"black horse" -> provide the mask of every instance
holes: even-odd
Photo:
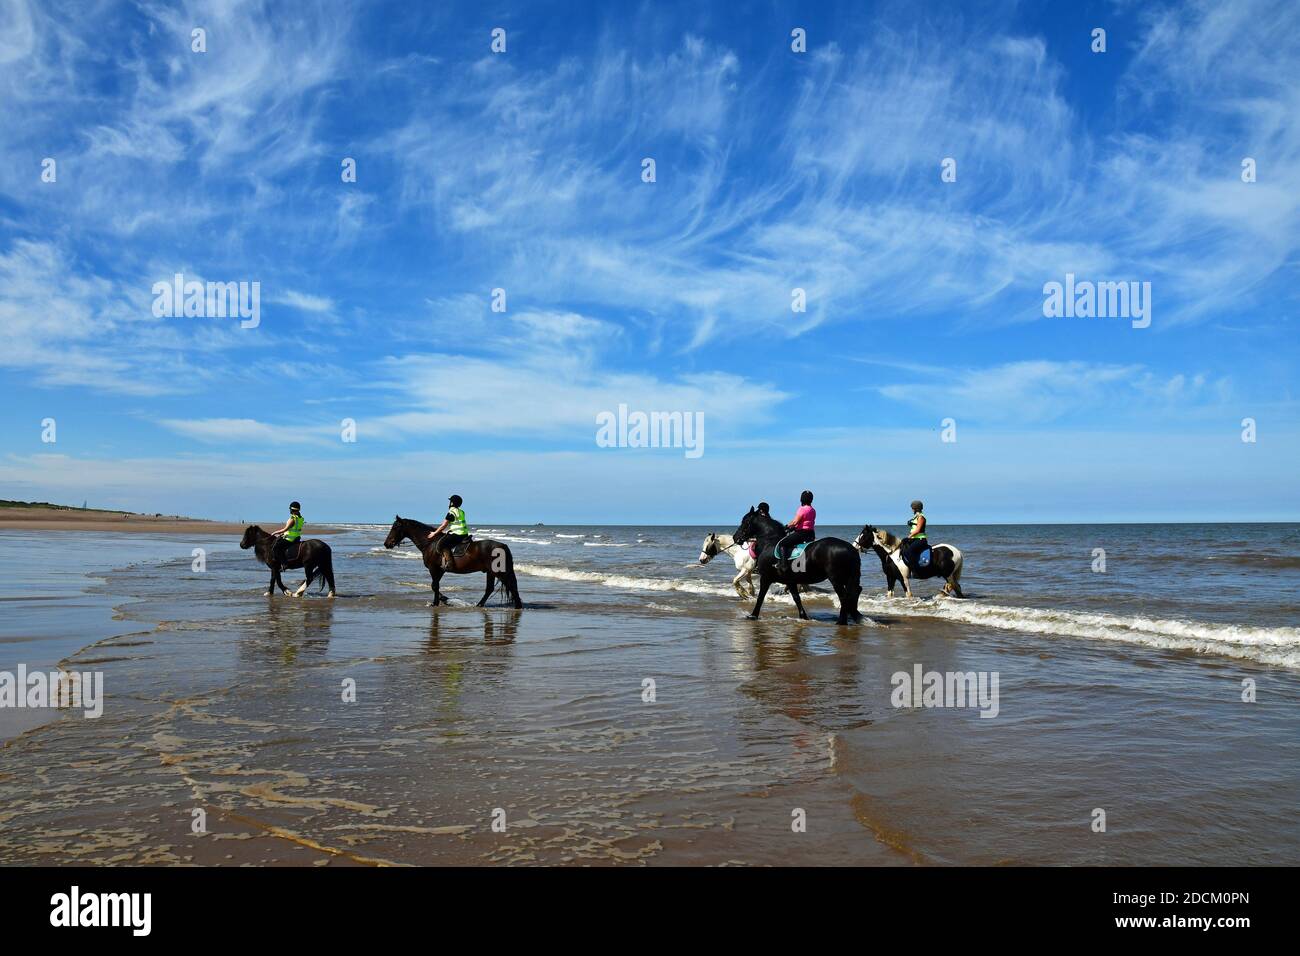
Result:
[[[810,543],[799,558],[793,561],[789,575],[781,575],[775,555],[775,546],[788,531],[780,522],[751,507],[732,536],[735,541],[757,540],[758,555],[756,569],[761,580],[755,606],[748,618],[757,619],[769,588],[775,583],[786,584],[802,619],[809,619],[798,593],[798,585],[809,585],[829,580],[839,600],[840,609],[837,624],[842,625],[863,620],[856,606],[861,592],[860,580],[861,566],[860,555],[848,542],[833,537],[819,538]]]
[[[512,553],[505,544],[489,539],[475,539],[452,555],[451,568],[444,569],[437,545],[442,535],[429,539],[434,527],[412,519],[397,516],[384,543],[385,548],[392,549],[408,538],[421,553],[425,565],[431,575],[431,586],[435,596],[433,604],[450,603],[439,589],[439,582],[446,571],[459,574],[481,572],[486,573],[486,589],[477,606],[483,607],[491,595],[499,578],[516,608],[523,608],[514,569]]]
[[[280,576],[281,568],[295,569],[304,568],[306,576],[305,581],[293,595],[301,596],[319,573],[320,588],[328,584],[328,597],[335,598],[335,583],[332,567],[332,553],[328,544],[318,539],[299,540],[296,551],[291,560],[281,562],[275,557],[274,546],[281,539],[254,525],[246,528],[240,543],[241,549],[254,548],[258,560],[271,569],[271,580],[265,595],[272,595],[277,585],[283,593],[289,593]]]

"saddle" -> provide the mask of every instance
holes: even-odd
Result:
[[[289,542],[280,541],[276,544],[272,555],[278,560],[284,563],[292,563],[296,558],[301,541]]]
[[[918,543],[906,543],[903,547],[903,559],[905,564],[913,570],[923,570],[929,567],[932,554],[931,547],[926,543],[916,542]]]
[[[803,542],[798,544],[794,547],[790,556],[791,561],[796,560],[812,542]],[[774,550],[776,560],[784,560],[785,558],[779,545]]]
[[[452,548],[448,548],[440,550],[441,562],[444,569],[451,569],[454,559],[464,555],[468,547],[473,541],[473,536],[469,535],[461,542]]]

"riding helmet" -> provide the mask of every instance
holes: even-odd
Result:
[[[801,494],[800,499],[801,505],[811,505],[813,501],[813,496],[812,492],[808,490],[804,490]]]
[[[297,501],[292,501],[289,506],[290,511],[300,511],[301,507],[300,503]]]
[[[918,512],[923,511],[924,505],[922,501],[918,500],[913,500],[911,503],[911,507],[914,512]]]
[[[758,504],[757,509],[758,512],[766,515],[770,515],[770,506],[767,502],[763,501]]]
[[[461,507],[463,503],[461,496],[454,494],[449,497],[449,503],[456,507]]]

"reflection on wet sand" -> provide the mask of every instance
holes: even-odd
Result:
[[[280,600],[268,598],[265,616],[265,642],[255,639],[244,642],[242,650],[247,652],[248,660],[259,661],[269,652],[274,653],[284,665],[296,664],[300,652],[319,658],[328,651],[336,603],[329,600]]]

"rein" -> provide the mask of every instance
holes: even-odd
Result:
[[[735,541],[730,545],[724,547],[717,545],[717,537],[715,534],[714,539],[714,543],[715,551],[708,556],[712,557],[728,551],[733,548],[740,547],[739,543]],[[706,549],[704,553],[708,553]]]

